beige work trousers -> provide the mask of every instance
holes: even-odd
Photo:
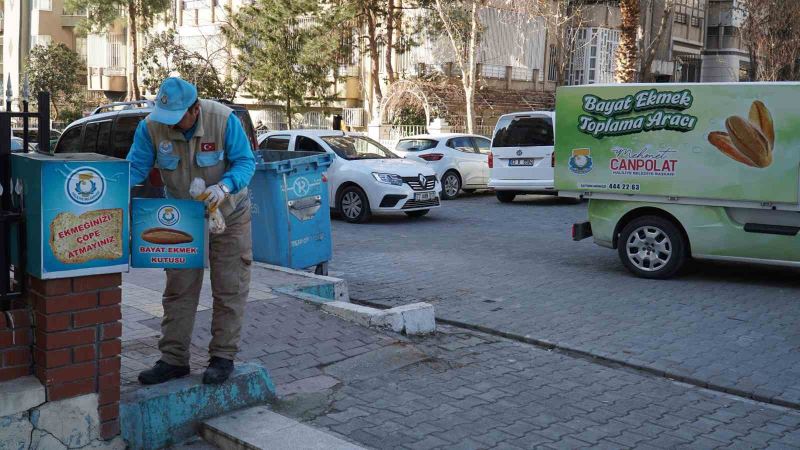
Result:
[[[252,252],[250,200],[246,198],[226,219],[226,229],[224,233],[210,235],[209,249],[210,273],[213,302],[213,312],[211,329],[212,337],[209,346],[209,355],[232,360],[238,352],[243,312],[250,288]],[[167,281],[163,297],[164,316],[162,322],[162,338],[158,341],[163,361],[172,365],[189,366],[191,338],[204,274],[203,269],[166,269]]]

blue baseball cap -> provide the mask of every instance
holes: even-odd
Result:
[[[155,102],[155,107],[150,115],[150,119],[166,125],[174,125],[178,123],[187,111],[196,101],[198,96],[196,87],[192,84],[178,77],[169,77],[160,86]]]

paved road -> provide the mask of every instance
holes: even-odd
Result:
[[[585,447],[610,448],[793,448],[800,446],[800,413],[789,409],[750,401],[627,370],[602,365],[482,333],[442,326],[435,336],[411,339],[395,334],[367,329],[324,313],[301,301],[267,289],[256,277],[246,309],[239,360],[257,362],[268,367],[282,398],[272,406],[282,414],[294,416],[365,446],[380,449],[478,449],[581,448]],[[158,293],[164,281],[163,272],[139,270],[125,276],[123,321],[128,332],[123,338],[123,370],[124,390],[136,389],[135,374],[159,358],[156,346],[159,324]],[[207,307],[208,288],[204,289],[194,332],[191,363],[195,372],[204,370],[211,312]],[[147,336],[139,326],[148,328],[156,333]],[[150,318],[129,314],[135,310]]]
[[[436,306],[437,316],[535,339],[676,375],[692,382],[706,383],[736,392],[796,405],[800,402],[800,284],[797,270],[704,262],[695,263],[683,277],[667,281],[650,281],[632,277],[620,264],[615,252],[594,245],[588,240],[576,243],[569,239],[569,224],[586,218],[585,205],[571,205],[553,197],[524,197],[511,205],[501,205],[491,195],[475,195],[450,202],[427,217],[413,221],[404,217],[380,218],[365,226],[334,222],[334,259],[330,269],[348,280],[353,299],[395,305],[427,300]]]

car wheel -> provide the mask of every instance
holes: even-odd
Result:
[[[338,209],[343,218],[348,222],[353,223],[363,223],[369,220],[371,215],[368,199],[363,190],[355,186],[350,186],[341,191],[339,196]]]
[[[501,203],[509,203],[513,202],[516,196],[515,192],[499,191],[495,193],[497,198]]]
[[[632,221],[623,228],[618,241],[618,252],[623,265],[638,277],[653,279],[668,279],[677,273],[685,263],[687,253],[687,243],[679,229],[673,222],[658,216],[643,216]]]
[[[458,174],[454,171],[448,171],[443,175],[442,180],[442,187],[443,187],[441,196],[442,200],[451,200],[457,197],[461,189],[461,180]]]
[[[427,209],[425,210],[408,211],[404,213],[412,218],[416,218],[421,217],[426,215],[431,211]]]

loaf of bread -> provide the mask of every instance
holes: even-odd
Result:
[[[104,209],[84,213],[78,216],[72,213],[66,212],[59,213],[50,224],[50,235],[49,244],[52,252],[58,261],[65,264],[79,264],[94,260],[109,260],[121,258],[123,254],[123,239],[122,235],[124,211],[120,208]]]
[[[162,245],[170,245],[190,243],[193,241],[193,237],[189,234],[182,231],[166,228],[151,228],[144,231],[141,236],[144,241],[155,244]]]

